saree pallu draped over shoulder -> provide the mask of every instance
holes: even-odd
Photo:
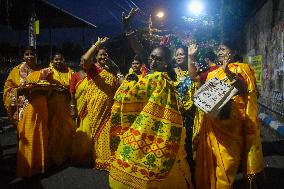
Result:
[[[29,93],[24,96],[17,95],[16,89],[22,85],[36,83],[40,80],[40,66],[36,69],[25,72],[26,63],[23,63],[13,69],[10,73],[5,83],[4,90],[4,102],[10,118],[17,121],[18,148],[17,157],[17,166],[16,175],[19,177],[30,177],[35,174],[44,172],[46,166],[47,154],[48,130],[47,126],[48,122],[48,112],[46,96],[41,93],[35,92]],[[15,102],[13,102],[12,98],[15,98]]]
[[[82,82],[78,84],[76,91],[75,96],[77,103],[78,114],[80,117],[80,124],[79,128],[77,128],[73,144],[73,150],[72,154],[73,158],[79,160],[83,161],[88,159],[93,156],[95,163],[96,168],[104,170],[108,170],[109,166],[109,162],[110,152],[105,149],[109,149],[109,130],[106,124],[110,116],[111,108],[113,104],[113,97],[118,87],[117,77],[103,68],[102,71],[91,79],[85,78]]]
[[[247,92],[242,95],[238,94],[231,99],[231,106],[229,119],[212,118],[207,115],[204,116],[204,120],[200,132],[200,137],[196,160],[196,170],[195,174],[196,178],[196,187],[205,189],[224,188],[232,188],[234,180],[238,170],[239,164],[242,163],[244,170],[244,175],[250,177],[250,178],[263,170],[263,160],[262,147],[260,141],[260,133],[259,128],[256,90],[254,74],[249,65],[240,63],[229,64],[230,71],[243,78],[247,85]],[[225,79],[226,76],[221,67],[209,73],[207,79],[208,80],[215,76],[220,79]]]
[[[109,179],[111,187],[116,189],[129,188],[191,188],[190,172],[189,167],[185,159],[186,154],[184,150],[185,131],[182,125],[182,117],[178,105],[178,98],[174,84],[170,80],[166,73],[157,72],[148,75],[144,78],[140,78],[138,82],[133,81],[125,82],[119,88],[114,98],[115,100],[112,110],[111,118],[109,122],[111,125],[111,146],[112,160]]]
[[[65,88],[64,90],[60,91],[55,90],[49,95],[48,100],[49,121],[48,125],[49,131],[48,154],[49,165],[55,165],[57,166],[62,164],[70,158],[71,154],[71,149],[73,136],[75,132],[75,127],[76,125],[72,118],[70,114],[70,104],[69,83],[70,79],[74,71],[67,67],[65,71],[60,71],[54,68],[51,63],[50,68],[52,71],[52,78],[51,83],[56,84],[58,87]]]

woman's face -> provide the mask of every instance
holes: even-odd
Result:
[[[133,60],[132,64],[131,68],[132,66],[132,68],[135,73],[139,73],[142,65],[138,60]]]
[[[34,51],[27,49],[29,50],[25,50],[23,59],[24,59],[25,62],[29,64],[34,63],[36,63],[36,56],[35,52],[32,52]]]
[[[108,59],[108,55],[105,49],[100,49],[97,54],[96,57],[97,64],[98,63],[101,65],[105,65],[106,64]]]
[[[176,62],[178,65],[182,64],[186,62],[186,55],[184,49],[180,48],[179,47],[176,51],[175,57],[176,61]]]
[[[64,57],[60,54],[56,54],[53,59],[53,62],[55,66],[59,68],[63,66],[64,64]]]
[[[223,63],[230,60],[231,56],[231,50],[225,45],[221,44],[220,46],[219,44],[218,50],[218,54],[217,52],[218,57],[218,61],[223,65]]]
[[[148,62],[150,66],[150,69],[156,71],[162,72],[166,71],[166,68],[167,64],[165,56],[163,50],[160,48],[155,48],[151,53],[149,57]]]

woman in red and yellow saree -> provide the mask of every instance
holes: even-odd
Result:
[[[114,95],[118,87],[118,79],[117,77],[118,73],[117,66],[110,61],[107,54],[106,49],[100,47],[108,38],[99,38],[95,45],[90,48],[82,58],[87,74],[87,76],[78,86],[76,90],[76,97],[78,110],[78,114],[80,117],[80,125],[76,132],[73,144],[73,152],[72,152],[74,159],[88,160],[89,158],[93,156],[95,163],[95,167],[99,169],[107,170],[108,166],[108,162],[104,162],[106,151],[105,149],[109,149],[109,130],[106,126],[107,120],[109,119]],[[96,63],[91,63],[91,58],[96,52]],[[83,140],[79,140],[80,137]]]
[[[70,114],[70,101],[69,84],[73,70],[68,67],[64,62],[64,56],[60,53],[55,53],[51,63],[50,62],[49,68],[52,73],[48,81],[59,89],[60,88],[62,90],[53,90],[48,97],[48,101],[49,121],[48,125],[49,131],[48,154],[49,165],[55,165],[57,166],[62,164],[70,158],[71,152],[72,140],[75,130],[75,122],[72,118]]]
[[[139,79],[139,81],[130,81],[131,83],[124,82],[118,90],[115,96],[115,102],[112,109],[111,122],[111,146],[112,160],[109,179],[110,187],[115,189],[138,188],[144,189],[149,188],[179,188],[181,189],[192,188],[191,184],[190,171],[187,161],[185,160],[186,154],[184,150],[185,130],[182,126],[182,118],[178,104],[178,98],[174,84],[169,74],[174,72],[169,72],[170,51],[164,47],[158,47],[153,50],[150,56],[149,62],[153,73]]]
[[[247,64],[239,63],[229,63],[233,53],[227,44],[223,44],[219,46],[218,58],[222,66],[207,74],[207,80],[216,77],[221,80],[227,80],[228,83],[233,80],[237,80],[233,85],[238,89],[239,93],[233,97],[223,108],[217,118],[213,118],[208,115],[204,115],[204,121],[200,133],[200,137],[196,160],[196,187],[205,189],[222,188],[232,188],[234,180],[238,170],[240,163],[243,163],[244,175],[251,182],[255,175],[263,170],[263,162],[262,147],[260,141],[260,135],[258,118],[256,84],[253,70]]]
[[[17,163],[17,168],[16,173],[18,177],[30,177],[35,174],[44,172],[46,166],[47,154],[48,132],[48,110],[46,97],[43,93],[25,89],[26,85],[38,83],[40,79],[40,71],[41,67],[36,63],[36,54],[34,48],[30,47],[27,47],[24,53],[24,62],[14,68],[10,73],[5,83],[4,90],[3,100],[9,116],[12,121],[17,125],[18,142]]]

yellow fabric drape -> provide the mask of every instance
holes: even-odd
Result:
[[[20,68],[23,64],[15,67],[10,73],[5,83],[4,90],[4,95],[3,95],[5,106],[8,111],[10,117],[14,115],[14,111],[19,110],[20,107],[23,111],[22,116],[18,118],[17,128],[18,140],[17,165],[16,173],[18,177],[30,177],[37,173],[43,173],[46,166],[47,154],[48,131],[47,127],[48,121],[48,113],[46,96],[36,92],[30,93],[25,95],[26,103],[23,108],[19,103],[20,99],[24,97],[15,95],[17,99],[17,108],[13,107],[9,97],[12,91],[20,86],[20,82],[21,76]],[[36,83],[39,81],[40,71],[36,71],[30,73],[25,79],[26,83]],[[35,71],[40,69],[39,66]]]
[[[149,70],[144,63],[143,65],[142,63],[140,70],[141,74],[139,75],[136,74],[132,68],[133,67],[130,67],[128,73],[125,77],[126,79],[128,75],[133,74],[137,75],[139,77],[144,77],[149,74]]]
[[[89,118],[88,116],[85,116],[87,112],[85,104],[86,96],[88,89],[89,82],[87,78],[84,78],[81,82],[77,84],[77,86],[75,94],[76,105],[79,118],[78,119],[79,123],[79,127],[77,128],[73,139],[72,148],[72,155],[71,157],[73,162],[84,162],[91,159],[92,158],[93,144],[92,134],[90,125]]]
[[[237,63],[233,63],[229,65],[230,71],[243,77],[247,85],[247,93],[243,96],[237,95],[232,98],[231,113],[229,120],[220,120],[220,117],[212,118],[207,115],[204,116],[204,121],[200,133],[200,137],[196,160],[196,187],[205,189],[210,188],[232,188],[233,183],[240,163],[243,161],[245,169],[244,172],[246,175],[259,173],[263,168],[263,160],[262,149],[260,141],[259,129],[257,112],[257,103],[255,85],[254,73],[247,64]],[[221,67],[208,74],[207,80],[211,79],[214,76],[222,80],[226,78],[226,75]]]
[[[54,90],[49,97],[48,100],[49,121],[48,125],[49,131],[48,154],[49,165],[60,165],[70,158],[71,152],[72,140],[75,130],[75,123],[72,119],[70,112],[70,101],[69,86],[69,82],[73,71],[69,68],[64,71],[59,71],[54,68],[51,63],[50,68],[52,71],[52,78],[50,82],[54,84],[58,85],[58,87],[64,87],[67,89],[61,92]]]
[[[94,78],[88,94],[87,94],[91,99],[92,93],[92,91],[96,93],[96,97],[92,99],[87,104],[88,115],[90,115],[90,125],[94,139],[94,148],[95,168],[103,170],[109,170],[110,150],[109,145],[110,147],[110,140],[109,136],[111,128],[107,127],[107,122],[110,116],[111,110],[113,103],[113,98],[116,91],[118,87],[118,82],[117,77],[104,69],[99,75]]]
[[[80,84],[76,90],[76,97],[78,109],[78,115],[83,111],[85,115],[84,117],[80,118],[80,125],[76,132],[73,144],[73,156],[75,159],[83,161],[89,159],[92,155],[95,161],[95,165],[97,169],[108,170],[109,164],[109,159],[110,155],[109,150],[109,130],[106,126],[107,121],[110,115],[111,109],[113,102],[113,97],[115,93],[118,86],[117,78],[112,74],[106,70],[103,70],[91,80],[84,79]],[[79,149],[75,149],[77,145],[81,147]]]
[[[137,82],[133,81],[123,83],[118,90],[114,98],[115,102],[112,109],[111,122],[111,150],[113,155],[112,160],[109,179],[111,187],[116,189],[127,188],[167,188],[171,187],[188,188],[191,186],[190,173],[188,165],[185,159],[186,155],[184,149],[185,132],[182,126],[182,119],[181,114],[178,109],[178,100],[174,85],[165,73],[156,72],[148,75]]]

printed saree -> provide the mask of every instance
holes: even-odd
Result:
[[[99,73],[88,79],[88,77],[82,80],[78,85],[75,95],[79,117],[80,117],[80,125],[76,132],[74,139],[73,146],[73,157],[77,159],[81,159],[83,161],[87,160],[93,156],[95,162],[95,166],[97,169],[108,170],[108,165],[109,159],[106,160],[107,154],[107,150],[104,149],[109,149],[109,130],[106,124],[110,116],[111,108],[113,104],[113,97],[115,93],[118,86],[117,79],[115,75],[104,69],[101,69]]]
[[[173,83],[169,78],[166,73],[157,72],[150,74],[136,82],[135,81],[125,82],[119,88],[114,98],[115,100],[112,110],[111,119],[111,125],[110,144],[112,156],[112,160],[109,179],[111,188],[166,188],[172,184],[178,185],[175,180],[170,178],[179,178],[180,188],[187,188],[191,186],[190,177],[190,171],[185,160],[185,152],[183,147],[185,138],[185,132],[182,126],[182,119],[178,104],[178,99],[175,87]]]
[[[47,126],[48,122],[48,113],[47,100],[44,94],[36,92],[29,92],[24,95],[18,95],[16,89],[21,86],[28,84],[38,83],[40,78],[39,66],[33,70],[29,69],[26,63],[22,63],[11,71],[5,83],[4,90],[3,100],[9,116],[17,125],[18,144],[17,159],[17,166],[16,175],[19,177],[30,177],[35,174],[44,172],[46,166],[47,156],[48,128]]]

